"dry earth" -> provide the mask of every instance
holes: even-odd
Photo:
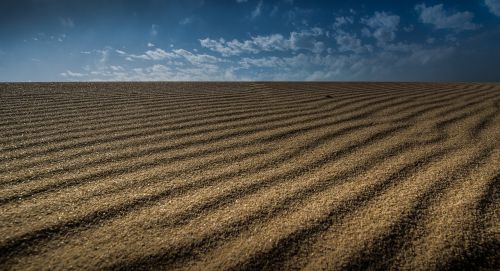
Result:
[[[413,270],[500,269],[500,84],[350,83],[84,83],[0,84],[0,270],[135,269],[232,270],[295,269],[318,270],[388,269]]]

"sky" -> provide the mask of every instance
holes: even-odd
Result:
[[[410,1],[385,1],[241,0],[135,0],[1,0],[0,5],[0,81],[278,81],[465,81],[500,82],[500,0]]]

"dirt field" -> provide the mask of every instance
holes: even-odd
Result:
[[[0,270],[132,269],[241,270],[283,269],[330,270],[375,269],[423,270],[500,268],[500,84],[339,83],[60,83],[56,84],[0,84]]]

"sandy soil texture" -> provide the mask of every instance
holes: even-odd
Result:
[[[390,270],[417,270],[500,269],[500,84],[472,83],[193,83],[62,83],[0,84],[0,270],[128,270],[132,269],[203,270]]]

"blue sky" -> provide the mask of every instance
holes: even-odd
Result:
[[[144,0],[101,0],[2,0],[0,5],[0,81],[148,81],[153,80],[172,81],[201,80],[206,81],[267,80],[376,81],[500,81],[500,0],[456,1],[371,1],[229,0],[225,1],[193,0],[178,1]]]

